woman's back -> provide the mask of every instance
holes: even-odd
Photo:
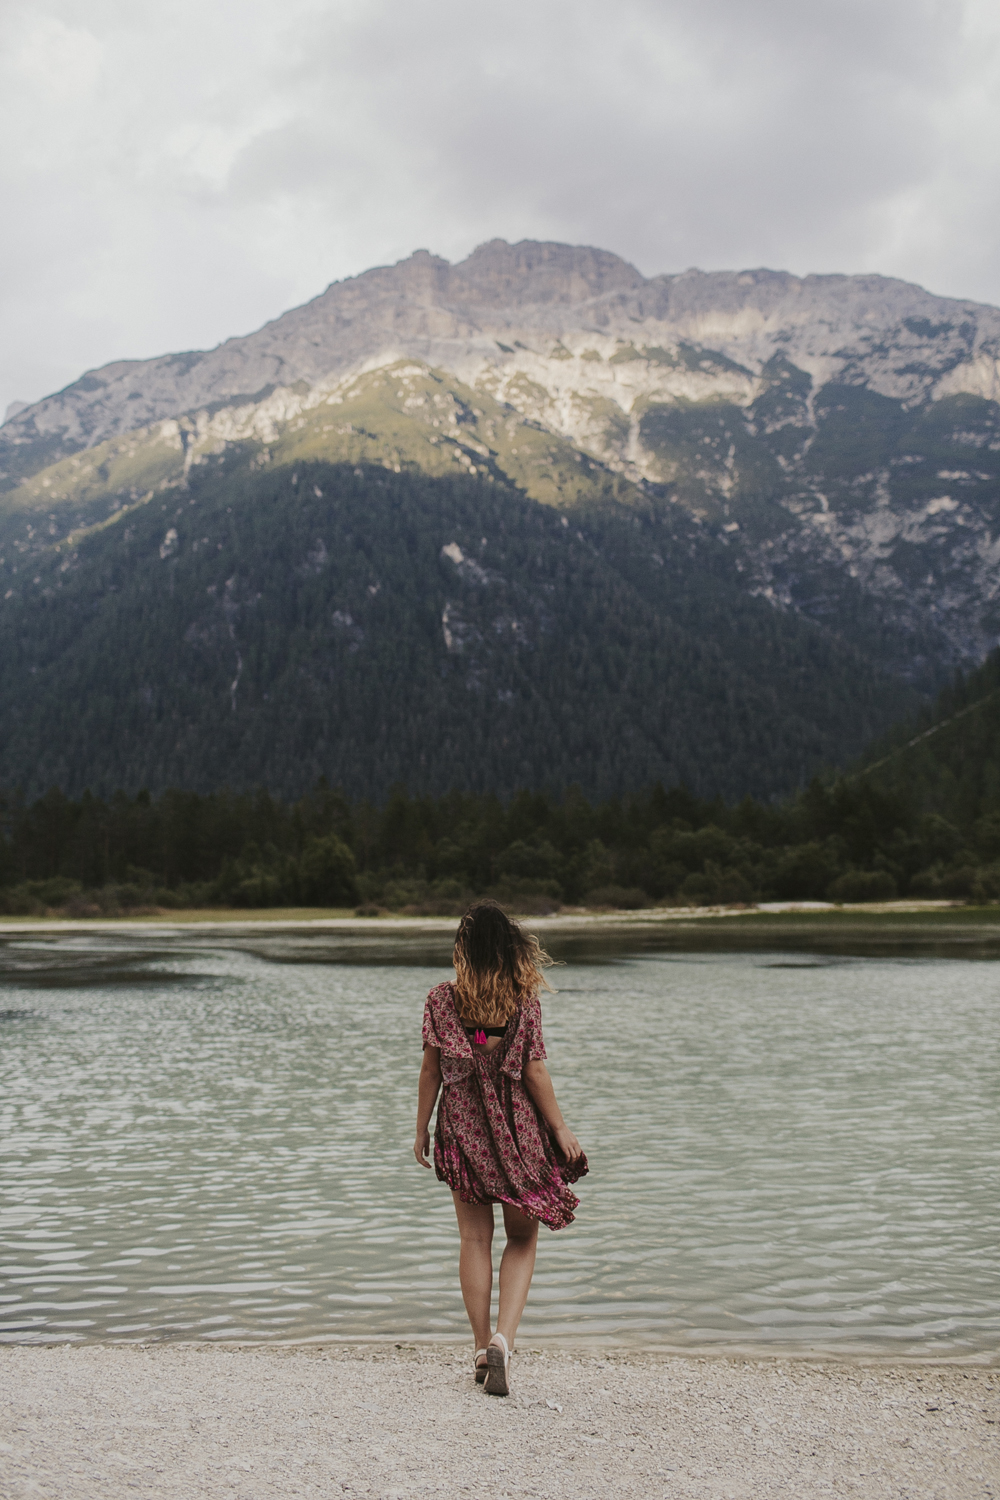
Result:
[[[456,980],[433,987],[426,999],[423,1022],[424,1063],[421,1072],[415,1156],[426,1167],[431,1113],[440,1089],[434,1143],[434,1166],[437,1177],[452,1189],[462,1237],[461,1280],[477,1343],[477,1371],[484,1374],[492,1272],[488,1248],[493,1230],[493,1204],[502,1204],[509,1241],[501,1269],[501,1306],[497,1332],[489,1342],[491,1391],[506,1394],[506,1359],[530,1284],[538,1222],[558,1230],[571,1222],[578,1200],[568,1187],[587,1171],[587,1160],[561,1115],[546,1067],[539,990],[545,984],[543,968],[549,961],[534,938],[524,932],[494,903],[482,902],[469,909],[459,926],[454,953]],[[495,1369],[494,1346],[503,1348],[502,1371]],[[473,1245],[485,1246],[485,1264]]]

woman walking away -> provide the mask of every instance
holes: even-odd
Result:
[[[460,1283],[475,1342],[475,1378],[491,1394],[508,1394],[510,1353],[532,1281],[539,1221],[556,1230],[570,1223],[579,1201],[567,1186],[589,1170],[580,1144],[563,1120],[545,1063],[538,990],[547,986],[541,968],[550,961],[537,944],[492,901],[474,904],[460,922],[454,950],[455,983],[443,983],[429,992],[423,1018],[423,1051],[414,1152],[418,1163],[429,1168],[429,1122],[440,1091],[434,1147],[435,1174],[452,1189],[460,1235]],[[501,1203],[507,1240],[499,1272],[499,1313],[496,1333],[491,1334],[492,1244],[495,1203]]]

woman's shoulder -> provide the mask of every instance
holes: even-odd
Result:
[[[521,997],[509,1023],[512,1032],[516,1031],[522,1034],[526,1034],[541,1026],[541,1014],[540,1001],[537,992],[533,991]]]
[[[453,996],[454,987],[449,981],[432,987],[428,994],[424,1012],[423,1027],[424,1046],[437,1046],[448,1058],[472,1059],[472,1049],[459,1019]]]

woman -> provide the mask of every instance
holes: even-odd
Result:
[[[571,1222],[579,1201],[567,1186],[589,1170],[580,1144],[563,1120],[545,1063],[538,989],[546,986],[541,967],[550,962],[537,943],[491,901],[474,904],[460,922],[454,950],[455,983],[443,983],[428,993],[423,1022],[423,1051],[414,1152],[418,1163],[429,1168],[429,1122],[440,1090],[433,1159],[437,1177],[452,1189],[460,1235],[460,1283],[475,1342],[475,1378],[491,1394],[508,1394],[510,1352],[532,1280],[539,1221],[556,1230]],[[491,1335],[493,1204],[502,1203],[507,1242],[500,1265],[498,1330]]]

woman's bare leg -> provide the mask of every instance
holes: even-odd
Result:
[[[538,1222],[505,1202],[503,1210],[507,1242],[501,1261],[499,1277],[499,1311],[497,1331],[503,1334],[509,1347],[513,1349],[515,1336],[528,1296],[536,1257]]]
[[[453,1194],[461,1241],[459,1271],[463,1298],[474,1336],[476,1349],[486,1348],[491,1338],[490,1308],[492,1291],[492,1268],[491,1247],[494,1230],[494,1214],[492,1205],[469,1204],[462,1201],[457,1192]]]

